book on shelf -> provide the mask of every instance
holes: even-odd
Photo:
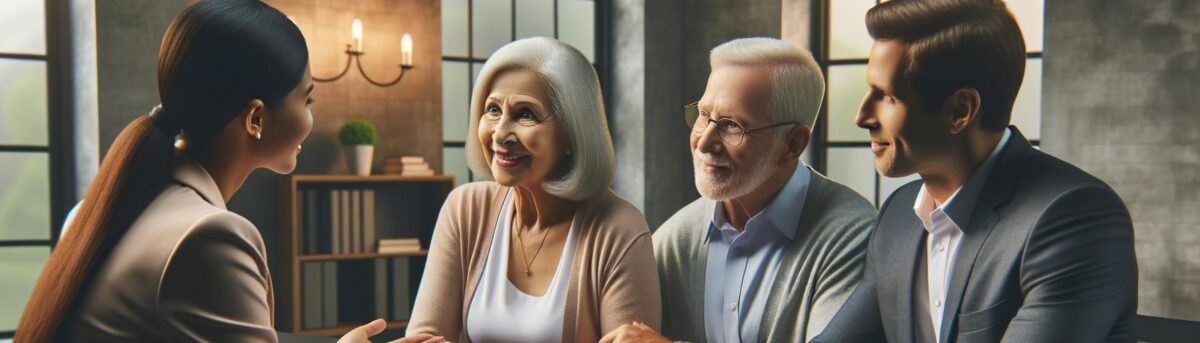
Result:
[[[364,233],[363,240],[366,245],[365,248],[365,252],[377,252],[377,242],[376,240],[377,234],[375,222],[375,191],[371,189],[363,190],[363,224]]]
[[[338,298],[338,265],[337,261],[325,261],[320,263],[322,264],[322,289],[322,322],[324,327],[336,327],[340,322],[338,316],[338,307],[339,303]]]
[[[363,230],[361,220],[362,216],[361,201],[361,190],[348,190],[349,199],[350,213],[349,219],[350,225],[350,253],[364,253],[362,240],[363,238]]]
[[[339,232],[341,243],[339,248],[341,253],[352,253],[351,246],[352,248],[351,238],[350,217],[349,190],[339,190],[340,209],[342,214],[340,222]]]
[[[410,259],[404,258],[397,258],[392,261],[393,266],[392,275],[392,302],[391,306],[392,314],[391,319],[395,321],[405,321],[410,319],[411,313],[411,304],[412,298],[410,276]]]
[[[416,253],[422,251],[422,247],[418,239],[414,238],[392,238],[390,239],[381,239],[379,242],[379,253],[395,254],[402,253]]]
[[[323,275],[322,270],[324,262],[303,262],[302,265],[302,302],[300,306],[302,309],[302,328],[306,330],[319,329],[324,327],[323,314]]]
[[[329,253],[337,254],[343,252],[341,249],[341,240],[340,227],[341,220],[340,191],[334,190],[329,192],[330,203],[328,203],[330,208],[329,214],[330,212],[328,231],[330,235],[330,245]]]
[[[385,164],[389,165],[398,164],[420,164],[425,163],[425,159],[421,156],[403,156],[396,158],[389,158],[385,159]]]

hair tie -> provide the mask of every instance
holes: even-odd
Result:
[[[149,113],[148,115],[153,121],[157,128],[170,136],[174,136],[180,133],[181,129],[170,123],[170,120],[166,116],[167,114],[162,105],[160,104],[154,107]]]

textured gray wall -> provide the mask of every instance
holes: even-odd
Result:
[[[122,129],[137,116],[144,115],[159,102],[156,73],[158,51],[162,36],[170,22],[188,3],[184,0],[163,0],[159,1],[143,0],[97,0],[95,5],[96,17],[96,42],[99,108],[99,133],[100,153],[102,157]]]
[[[683,123],[681,111],[683,106],[699,99],[703,92],[709,71],[708,51],[721,43],[736,38],[762,36],[779,38],[781,29],[780,16],[781,2],[777,0],[724,1],[718,0],[685,1],[681,0],[616,0],[614,4],[612,29],[613,81],[609,91],[618,164],[618,174],[613,189],[643,210],[650,227],[655,228],[678,210],[699,196],[694,187],[691,157],[688,147],[688,132]]]
[[[1047,0],[1045,7],[1042,149],[1074,164],[1109,183],[1122,197],[1133,214],[1139,269],[1139,314],[1200,321],[1200,170],[1200,113],[1195,103],[1200,95],[1200,3],[1192,0],[1156,1],[1135,1]]]

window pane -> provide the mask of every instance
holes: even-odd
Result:
[[[595,27],[594,20],[594,2],[582,0],[558,0],[558,19],[559,39],[579,50],[590,62],[594,62],[594,31]]]
[[[49,247],[2,247],[0,251],[0,275],[3,275],[4,281],[0,283],[0,299],[0,331],[11,331],[15,329],[34,286],[49,256]]]
[[[29,145],[44,146],[48,145],[47,134],[47,95],[46,62],[25,60],[0,59],[0,145]]]
[[[469,70],[469,64],[465,62],[442,62],[443,78],[442,100],[443,104],[443,141],[460,142],[465,140],[467,128],[467,123],[470,94],[468,74]]]
[[[830,58],[834,60],[843,59],[866,59],[873,41],[867,31],[865,21],[865,13],[876,4],[874,0],[837,0],[830,2]]]
[[[869,142],[869,132],[864,129],[857,127],[854,121],[862,101],[867,93],[868,88],[866,84],[866,65],[857,64],[853,65],[840,65],[830,66],[828,72],[829,101],[828,106],[828,142]]]
[[[539,36],[555,38],[554,27],[554,0],[516,0],[516,32],[518,38],[522,38]]]
[[[468,35],[467,31],[468,7],[467,0],[442,0],[441,13],[442,45],[443,56],[452,56],[467,57],[467,53]]]
[[[1007,5],[1015,17],[1025,39],[1027,51],[1032,52],[1042,52],[1044,15],[1044,2],[1041,0],[1006,0]]]
[[[3,32],[3,36],[0,40],[0,52],[11,53],[21,53],[42,55],[46,53],[45,43],[46,39],[45,30],[45,5],[43,0],[7,0],[0,2],[0,32]]]
[[[485,64],[481,63],[472,63],[471,70],[472,73],[471,78],[472,82],[471,87],[474,87],[474,83],[475,84],[479,82],[478,77],[482,67]]]
[[[487,58],[497,49],[511,41],[512,35],[512,11],[511,0],[475,0],[472,5],[472,19],[473,55],[477,58]]]
[[[48,167],[48,154],[39,152],[0,152],[0,191],[0,228],[0,240],[40,240],[49,239],[50,225],[49,207],[50,203],[50,193]]]
[[[1022,84],[1013,107],[1011,124],[1018,127],[1028,140],[1040,140],[1041,106],[1042,62],[1041,58],[1032,58],[1027,60],[1026,68]]]
[[[878,200],[880,206],[890,197],[893,192],[902,186],[912,181],[920,179],[919,175],[914,173],[914,174],[904,177],[898,178],[891,178],[880,175],[880,196]]]
[[[466,163],[465,148],[455,147],[444,147],[443,154],[443,175],[455,175],[455,186],[464,184],[469,182],[469,169]]]
[[[875,179],[874,156],[868,147],[852,147],[850,148],[828,148],[827,153],[827,176],[832,179],[849,187],[873,203],[875,198]]]

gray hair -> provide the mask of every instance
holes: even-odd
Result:
[[[768,102],[768,116],[773,123],[795,121],[811,130],[818,114],[824,95],[825,81],[820,68],[809,51],[794,46],[781,40],[772,38],[741,38],[724,43],[712,49],[710,53],[710,66],[714,69],[722,65],[758,66],[769,68],[772,78],[771,96]]]
[[[583,200],[599,193],[611,186],[615,173],[615,154],[608,128],[599,82],[595,71],[584,55],[571,46],[550,38],[534,37],[515,41],[505,45],[491,55],[480,71],[473,89],[470,110],[469,135],[477,132],[485,101],[495,77],[506,70],[523,69],[535,72],[546,82],[553,112],[560,121],[570,144],[571,155],[564,158],[564,167],[561,174],[556,174],[542,184],[543,189],[552,195],[573,200]],[[476,175],[489,180],[493,179],[489,165],[482,153],[483,146],[469,139],[466,148],[467,164]]]

